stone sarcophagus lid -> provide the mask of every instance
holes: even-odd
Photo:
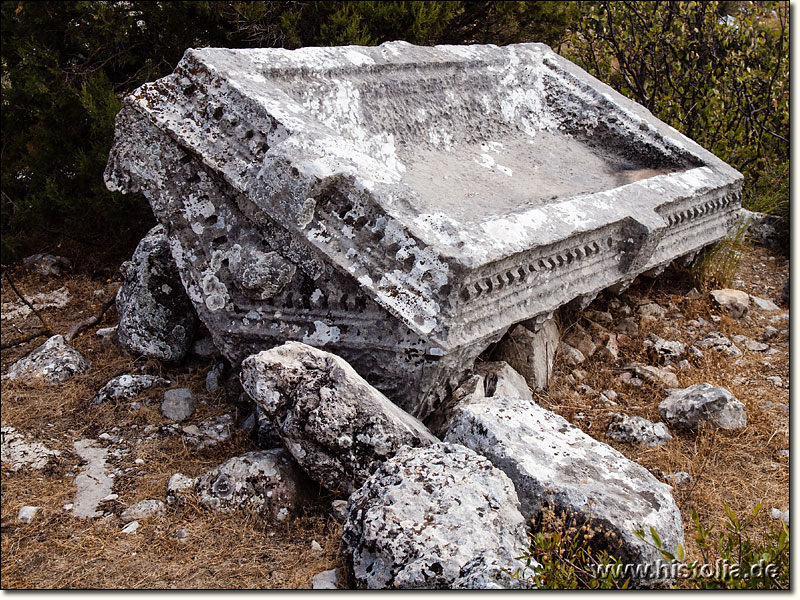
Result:
[[[464,377],[477,355],[515,323],[546,318],[555,309],[669,264],[723,238],[740,207],[742,176],[733,168],[542,44],[418,47],[399,41],[373,47],[231,50],[189,49],[172,75],[145,85],[127,97],[116,122],[116,138],[105,175],[110,190],[144,193],[165,228],[186,290],[220,350],[233,362],[288,340],[297,340],[338,353],[399,405],[420,418],[429,414],[449,388]]]

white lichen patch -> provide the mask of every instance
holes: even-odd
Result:
[[[329,343],[334,343],[338,341],[342,332],[337,326],[330,326],[322,321],[316,320],[314,322],[315,330],[303,337],[303,342],[313,346],[323,346]]]

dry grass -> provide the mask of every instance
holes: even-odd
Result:
[[[692,482],[673,486],[673,495],[683,515],[688,560],[699,559],[690,512],[695,508],[705,525],[723,526],[726,520],[724,507],[726,503],[735,511],[747,512],[761,501],[765,506],[753,530],[756,539],[764,539],[773,524],[768,513],[771,507],[787,508],[789,500],[789,459],[778,452],[789,448],[789,417],[776,406],[769,408],[762,406],[765,402],[789,405],[789,389],[779,389],[766,380],[767,376],[776,375],[789,382],[788,335],[780,334],[768,343],[781,353],[766,359],[762,353],[744,351],[744,356],[737,361],[710,351],[688,371],[677,373],[682,387],[706,382],[729,389],[746,406],[748,425],[743,431],[703,429],[697,434],[673,433],[673,440],[659,448],[635,447],[605,439],[605,432],[613,414],[618,411],[660,422],[657,405],[668,395],[663,386],[646,382],[638,388],[623,384],[619,379],[624,365],[636,360],[652,364],[641,343],[648,333],[655,333],[666,339],[689,343],[703,335],[690,336],[682,325],[698,316],[712,322],[712,315],[720,318],[713,328],[730,337],[739,333],[759,340],[772,314],[751,310],[749,317],[735,321],[714,305],[707,295],[694,301],[684,298],[691,286],[690,279],[673,272],[654,281],[644,279],[621,297],[632,306],[635,315],[636,303],[648,298],[664,307],[673,304],[685,318],[678,321],[671,316],[640,328],[640,337],[620,343],[620,358],[612,363],[593,358],[580,366],[587,374],[582,383],[598,391],[613,389],[618,393],[617,406],[609,406],[581,392],[565,378],[571,369],[559,363],[549,393],[538,395],[538,402],[562,415],[590,435],[611,445],[652,472],[658,477],[679,471],[689,472]],[[777,300],[787,273],[781,258],[771,261],[766,250],[744,247],[738,277],[748,283],[748,293]],[[603,298],[595,302],[601,310],[606,306]],[[789,327],[785,321],[776,325],[779,330]]]
[[[79,521],[61,507],[74,498],[73,474],[79,472],[79,459],[71,446],[75,440],[113,430],[129,441],[146,426],[167,424],[156,408],[164,389],[148,389],[136,400],[151,404],[132,411],[128,403],[95,406],[90,402],[96,391],[112,377],[144,366],[147,362],[122,355],[116,347],[95,337],[95,327],[77,337],[73,344],[93,362],[93,370],[62,385],[32,387],[3,381],[2,421],[62,453],[58,461],[42,472],[2,470],[2,582],[5,589],[99,588],[307,588],[314,573],[342,566],[338,552],[341,527],[328,513],[330,497],[316,498],[304,512],[283,525],[272,525],[252,515],[214,513],[189,502],[160,517],[145,519],[136,534],[126,535],[117,516]],[[727,387],[747,406],[748,426],[741,432],[703,431],[696,435],[678,434],[664,447],[649,449],[609,443],[657,475],[687,470],[693,482],[675,487],[673,493],[683,514],[689,558],[699,558],[691,536],[690,509],[696,509],[707,524],[724,523],[723,502],[741,512],[762,501],[766,508],[788,506],[789,463],[777,453],[788,446],[788,419],[778,408],[763,409],[764,402],[789,404],[788,392],[765,381],[767,375],[777,375],[788,381],[788,336],[781,334],[769,344],[783,351],[764,364],[764,356],[747,352],[739,363],[709,353],[687,373],[678,373],[682,386],[705,382]],[[537,399],[598,439],[606,442],[605,431],[612,414],[620,411],[658,421],[657,405],[667,395],[661,387],[646,383],[640,388],[627,387],[618,380],[624,363],[646,359],[641,342],[650,330],[668,339],[688,340],[682,324],[691,318],[721,316],[715,328],[730,336],[739,332],[758,339],[770,316],[753,311],[749,320],[735,321],[723,315],[706,298],[686,300],[690,279],[675,273],[653,281],[644,280],[622,297],[631,304],[647,297],[666,307],[672,302],[686,318],[679,322],[670,317],[642,330],[639,338],[620,342],[620,359],[610,364],[594,358],[581,367],[588,374],[583,382],[598,391],[616,389],[619,406],[609,407],[578,391],[566,380],[567,368],[558,363],[551,390]],[[179,435],[123,445],[130,453],[107,461],[110,469],[121,469],[113,487],[119,498],[100,507],[116,515],[125,507],[145,498],[163,498],[167,480],[175,472],[196,476],[234,455],[255,449],[251,440],[241,435],[226,443],[199,452],[185,446]],[[55,280],[17,273],[14,280],[25,294],[68,286],[74,301],[64,309],[44,312],[58,334],[94,312],[116,283],[75,275]],[[191,423],[231,411],[231,399],[204,391],[204,376],[213,364],[200,362],[167,371],[154,360],[147,366],[203,399]],[[765,250],[744,249],[738,276],[749,283],[751,293],[778,299],[787,269],[780,258],[772,262]],[[45,340],[41,339],[1,352],[2,371]],[[39,328],[34,316],[18,323],[1,322],[3,339]],[[17,511],[27,503],[44,508],[31,525],[16,523]],[[764,510],[756,533],[763,536],[769,525],[769,510]],[[113,326],[117,316],[112,308],[98,327]],[[17,300],[4,280],[2,302]],[[184,542],[173,537],[181,527],[190,533]],[[325,551],[317,555],[311,548],[312,539],[320,543]]]

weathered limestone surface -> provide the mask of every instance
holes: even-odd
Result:
[[[655,527],[667,550],[674,552],[678,543],[683,543],[683,528],[680,513],[666,485],[660,482],[648,471],[609,446],[593,439],[558,415],[536,404],[523,378],[504,363],[484,363],[480,372],[464,384],[465,391],[471,390],[454,410],[444,441],[466,446],[485,456],[514,482],[526,522],[537,519],[543,508],[549,506],[559,514],[566,513],[579,524],[588,521],[606,536],[607,549],[627,563],[656,564],[661,558],[657,550],[637,537],[633,531],[643,527],[651,544],[649,527]],[[653,585],[661,579],[653,572],[648,578],[641,572],[634,581],[640,585]]]
[[[706,423],[714,427],[733,430],[745,428],[747,424],[746,411],[744,404],[724,388],[713,386],[707,383],[693,385],[683,389],[672,390],[669,396],[659,404],[659,412],[663,420],[675,428],[691,431],[696,431],[702,424]]]
[[[224,512],[233,509],[241,508],[256,511],[270,520],[282,521],[299,508],[305,500],[309,485],[308,479],[285,449],[253,451],[231,459],[213,469],[197,480],[194,485],[199,501],[208,506]],[[180,490],[181,481],[177,479],[171,490]],[[173,491],[172,497],[176,498],[177,492]]]
[[[228,50],[189,49],[172,75],[145,85],[127,97],[116,122],[116,138],[105,175],[110,190],[144,193],[166,232],[186,290],[220,351],[232,362],[289,339],[325,347],[346,359],[370,382],[415,416],[423,418],[462,380],[478,354],[512,325],[549,313],[574,299],[581,305],[605,288],[625,282],[722,239],[740,207],[741,174],[542,44],[416,47],[401,41],[374,47]]]
[[[60,335],[54,335],[27,355],[11,365],[3,378],[10,380],[21,380],[25,383],[33,385],[41,381],[51,385],[62,383],[70,379],[76,375],[84,373],[90,368],[91,364],[80,352],[65,342],[64,337]]]
[[[526,587],[524,582],[509,575],[518,569],[524,572],[525,564],[517,559],[527,547],[525,524],[514,487],[508,477],[483,457],[460,445],[440,443],[424,448],[406,448],[382,465],[350,499],[342,540],[342,547],[357,587],[372,589],[437,589],[442,588],[473,589]]]
[[[121,267],[123,282],[116,299],[116,306],[119,317],[118,334],[120,344],[126,351],[169,362],[178,362],[185,356],[192,342],[197,324],[197,318],[191,303],[184,290],[172,256],[165,227],[157,225],[139,243],[130,261],[125,261]]]
[[[243,361],[241,378],[244,389],[272,421],[281,439],[298,462],[309,475],[328,489],[348,495],[362,484],[377,465],[392,456],[404,446],[425,446],[438,441],[423,424],[399,408],[366,382],[350,365],[339,357],[299,342],[288,342],[283,345],[247,358]]]

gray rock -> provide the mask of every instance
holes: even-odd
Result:
[[[123,102],[105,176],[108,189],[147,196],[157,220],[168,227],[171,248],[188,293],[222,353],[232,363],[290,339],[324,347],[351,362],[363,377],[415,417],[424,419],[467,374],[478,355],[511,327],[575,301],[582,305],[610,286],[626,285],[642,272],[654,272],[723,238],[740,208],[742,175],[642,108],[541,44],[419,47],[390,41],[378,47],[304,48],[300,50],[189,48],[173,74],[140,87]]]
[[[695,300],[701,298],[701,295],[697,289],[693,287],[686,295],[686,299],[693,300]]]
[[[666,368],[662,368],[646,365],[642,363],[634,362],[625,367],[631,370],[637,377],[645,381],[662,385],[668,388],[675,388],[680,387],[680,383],[675,373]]]
[[[581,523],[589,520],[606,535],[610,551],[626,562],[641,564],[654,562],[660,558],[658,552],[634,535],[635,528],[654,526],[666,547],[673,550],[684,539],[680,513],[667,488],[645,469],[609,446],[593,439],[558,415],[535,404],[522,378],[506,365],[495,363],[493,369],[497,381],[493,394],[487,395],[483,376],[477,375],[463,385],[471,391],[457,407],[445,438],[446,442],[463,444],[484,455],[514,481],[526,522],[537,519],[546,506]],[[651,584],[655,581],[642,578],[637,584]]]
[[[0,455],[2,463],[14,473],[24,468],[40,470],[46,467],[60,456],[60,451],[50,449],[40,442],[29,442],[24,435],[11,426],[2,426],[1,433]]]
[[[637,313],[643,316],[647,316],[654,317],[658,319],[662,319],[667,316],[667,311],[661,306],[657,303],[653,302],[649,302],[638,306]]]
[[[671,485],[680,485],[691,482],[692,478],[688,472],[682,471],[672,473],[664,476],[664,479],[668,481]]]
[[[522,375],[533,389],[542,390],[548,388],[551,377],[554,358],[559,346],[559,330],[553,319],[549,319],[543,325],[539,331],[534,333],[522,325],[515,326],[504,340],[499,344],[494,353],[494,359],[507,362]]]
[[[312,589],[337,589],[337,583],[339,576],[339,569],[331,569],[318,573],[312,577]]]
[[[524,563],[516,559],[527,547],[525,524],[513,484],[505,474],[493,467],[487,459],[460,445],[437,443],[425,448],[404,448],[393,457],[381,464],[364,485],[351,496],[342,539],[342,550],[358,588],[379,589],[498,588],[523,587],[523,582],[509,575],[517,569],[524,570]]]
[[[644,344],[648,348],[651,355],[661,364],[667,364],[679,361],[686,353],[686,347],[682,342],[666,340],[651,332]]]
[[[210,392],[214,392],[220,388],[220,382],[225,370],[225,365],[223,362],[219,362],[208,372],[205,380],[206,390]]]
[[[195,485],[195,491],[200,502],[214,509],[226,512],[232,509],[252,510],[270,520],[281,522],[299,509],[307,499],[308,481],[291,456],[285,449],[273,449],[250,452],[231,459],[213,469],[204,476],[198,479]]]
[[[25,268],[32,273],[48,276],[57,276],[72,269],[72,264],[70,260],[64,257],[44,253],[40,253],[23,258],[22,263]]]
[[[13,302],[7,302],[2,304],[2,310],[0,313],[0,320],[6,320],[13,321],[19,319],[24,319],[33,314],[32,308],[38,311],[55,308],[63,308],[67,306],[71,300],[71,296],[69,291],[66,287],[62,287],[53,291],[36,293],[26,297],[27,303],[20,300]]]
[[[26,356],[13,363],[9,368],[4,378],[12,381],[21,380],[25,383],[36,384],[39,379],[50,385],[58,384],[68,380],[76,375],[84,373],[90,368],[91,364],[82,354],[66,343],[62,335],[54,335]]]
[[[193,393],[188,388],[178,388],[169,390],[164,393],[164,399],[160,407],[160,412],[167,418],[177,422],[187,419],[194,413],[197,403]]]
[[[593,355],[597,348],[591,335],[579,324],[575,324],[568,331],[564,338],[564,342],[580,351],[586,358],[590,358]]]
[[[724,429],[743,429],[747,423],[745,406],[726,389],[704,383],[694,385],[683,389],[673,390],[670,394],[659,406],[659,412],[662,418],[669,426],[679,429],[690,431],[696,431],[703,422]]]
[[[606,437],[617,442],[647,446],[652,448],[664,445],[673,439],[664,423],[654,423],[641,417],[622,414],[616,414],[612,418],[606,433]]]
[[[734,319],[739,319],[749,310],[750,300],[750,296],[745,292],[739,290],[727,289],[713,290],[710,294],[716,302],[722,307],[727,310]]]
[[[584,316],[594,322],[599,323],[603,325],[609,325],[613,323],[614,319],[613,315],[609,312],[605,311],[592,310],[588,310],[584,312]]]
[[[130,521],[126,526],[121,529],[121,533],[127,534],[131,534],[136,532],[140,527],[140,523],[137,521]]]
[[[191,478],[179,473],[175,473],[170,478],[167,484],[166,497],[166,503],[171,506],[176,505],[180,505],[184,503],[183,493],[194,488],[196,482],[196,478]]]
[[[207,448],[230,440],[234,429],[234,420],[232,415],[226,413],[206,420],[196,425],[183,426],[182,431],[189,442],[193,445],[196,450]]]
[[[141,240],[134,253],[132,259],[122,264],[123,283],[117,295],[116,306],[119,317],[118,333],[120,346],[128,352],[169,362],[178,362],[184,358],[192,342],[197,325],[197,318],[193,307],[184,289],[170,250],[170,242],[165,228],[159,224]]]
[[[789,304],[790,298],[790,278],[788,275],[782,289],[781,298],[784,303]]]
[[[769,325],[764,328],[764,335],[763,339],[766,341],[772,340],[774,338],[778,335],[778,329]]]
[[[122,401],[131,400],[137,396],[143,391],[152,387],[157,387],[169,385],[170,381],[160,377],[148,375],[129,374],[125,374],[113,378],[106,383],[97,393],[93,399],[94,404],[100,404],[110,401]]]
[[[166,512],[166,506],[163,501],[155,499],[145,499],[127,508],[120,514],[120,518],[124,523],[128,523],[132,521],[136,521],[153,516],[160,516]]]
[[[742,356],[741,350],[730,341],[726,336],[719,332],[710,332],[696,343],[701,347],[713,350],[724,354],[730,357],[735,358]]]
[[[780,307],[770,300],[759,297],[758,296],[750,295],[749,298],[751,303],[758,309],[767,312],[780,310]]]
[[[74,442],[74,449],[81,459],[87,463],[80,473],[75,478],[75,483],[77,490],[73,503],[73,516],[84,518],[92,518],[102,516],[103,512],[96,510],[100,502],[112,492],[113,480],[106,471],[106,457],[108,453],[108,449],[95,447],[93,440],[79,440]]]
[[[564,342],[560,342],[559,347],[559,351],[564,361],[567,366],[576,366],[586,361],[586,357],[578,349]]]
[[[615,327],[618,334],[622,334],[627,335],[630,337],[637,337],[639,334],[639,325],[634,317],[626,317],[618,322]]]
[[[786,238],[788,229],[779,217],[758,212],[754,212],[747,210],[742,210],[742,217],[747,227],[747,237],[753,242],[774,251],[780,251],[784,245]]]
[[[423,446],[435,442],[435,438],[424,425],[403,411],[370,385],[347,363],[337,356],[298,342],[288,342],[283,345],[247,358],[243,361],[241,378],[244,389],[272,421],[285,445],[307,473],[329,490],[349,494],[363,483],[377,464],[392,456],[404,445]]]
[[[23,506],[19,511],[17,517],[17,521],[22,523],[27,524],[31,523],[41,509],[41,507],[27,505],[29,506]]]
[[[743,347],[752,352],[763,352],[769,350],[770,346],[743,335],[733,335],[733,341],[741,347]]]
[[[347,501],[343,500],[334,500],[331,505],[332,513],[336,521],[340,523],[344,523],[347,518]]]
[[[789,509],[782,511],[777,508],[771,508],[771,517],[776,520],[780,520],[784,521],[789,526]]]

